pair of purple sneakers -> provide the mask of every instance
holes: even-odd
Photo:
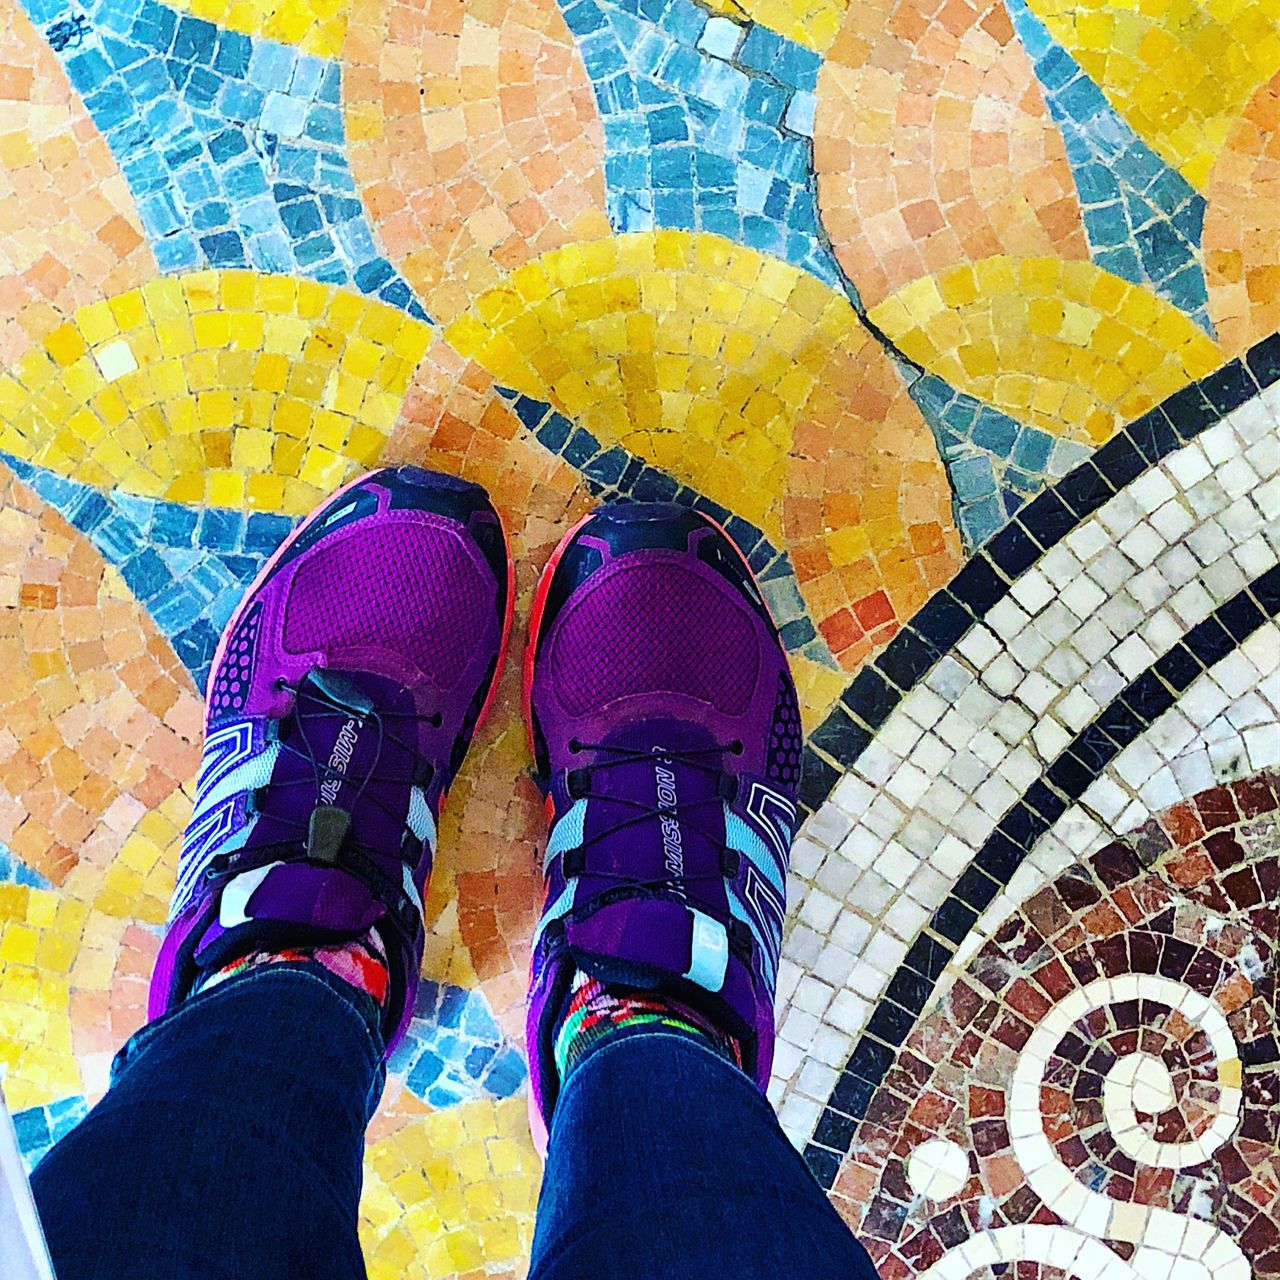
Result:
[[[402,466],[360,477],[315,511],[269,560],[228,625],[210,673],[203,759],[167,930],[151,987],[152,1018],[184,999],[201,978],[249,952],[348,940],[376,928],[391,966],[383,1032],[390,1052],[412,1016],[424,941],[422,909],[441,807],[494,692],[512,619],[512,572],[501,522],[482,488],[440,474]],[[577,970],[609,982],[660,990],[700,1009],[740,1042],[746,1069],[762,1089],[768,1082],[773,1046],[773,1008],[800,763],[801,732],[795,692],[782,646],[747,565],[717,524],[680,505],[627,504],[604,507],[570,530],[548,564],[536,591],[524,672],[525,707],[537,776],[551,821],[544,863],[546,897],[532,952],[528,1038],[535,1136],[543,1143],[559,1087],[551,1047]]]

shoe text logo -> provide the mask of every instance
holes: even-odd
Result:
[[[673,878],[675,891],[682,899],[686,896],[681,880],[684,872],[683,842],[681,829],[676,816],[678,797],[675,774],[670,768],[662,748],[654,747],[652,751],[660,757],[655,767],[656,788],[665,866],[668,873]]]
[[[329,775],[320,787],[320,796],[325,806],[334,804],[353,756],[358,739],[358,731],[360,724],[356,719],[352,718],[347,720],[339,732],[328,762]]]

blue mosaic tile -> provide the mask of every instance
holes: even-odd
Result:
[[[221,630],[259,569],[297,522],[288,517],[223,509],[201,510],[117,491],[107,494],[10,456],[0,455],[19,479],[88,538],[110,564],[117,568],[191,673],[198,689],[203,691]]]
[[[181,272],[208,266],[292,273],[361,290],[425,320],[427,315],[376,245],[345,157],[338,64],[271,41],[224,30],[149,0],[26,0],[26,10],[59,57],[121,167],[162,271]]]
[[[546,449],[569,462],[581,473],[588,488],[604,500],[677,501],[702,511],[725,527],[758,577],[762,591],[788,650],[834,669],[838,664],[808,615],[788,553],[775,547],[762,531],[701,494],[617,446],[608,447],[546,403],[499,386],[498,392],[510,402],[519,420]]]
[[[1002,412],[954,388],[940,378],[927,374],[915,378],[908,391],[933,431],[953,488],[953,513],[967,548],[973,550],[1002,528],[1017,510],[1046,486],[1062,476],[1091,453],[1089,447],[1022,424]]]
[[[630,232],[667,228],[709,231],[802,268],[835,287],[847,287],[819,226],[811,164],[815,85],[820,56],[756,24],[740,24],[708,15],[690,0],[572,0],[564,5],[564,15],[578,42],[605,126],[607,209],[615,231]]]
[[[0,884],[8,883],[39,889],[50,889],[54,887],[51,882],[17,858],[6,846],[0,845]]]
[[[1098,266],[1126,280],[1151,288],[1213,335],[1207,308],[1207,289],[1199,250],[1206,201],[1177,171],[1155,154],[1117,114],[1099,88],[1021,0],[1009,0],[1009,13],[1043,87],[1048,108],[1062,134],[1080,200],[1092,260]]]
[[[389,1069],[403,1076],[410,1092],[432,1106],[445,1107],[479,1097],[508,1098],[520,1090],[528,1074],[521,1054],[505,1039],[480,992],[424,980],[419,989],[412,1018],[404,1040],[388,1060]]]
[[[88,1113],[87,1100],[82,1096],[72,1096],[53,1103],[16,1112],[12,1116],[19,1152],[28,1173],[32,1171],[53,1145],[73,1129]]]

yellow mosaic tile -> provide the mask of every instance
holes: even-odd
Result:
[[[80,310],[0,377],[0,448],[84,482],[175,501],[303,514],[353,473],[378,461],[416,367],[431,339],[431,329],[396,308],[320,283],[242,271],[206,271],[157,281]]]
[[[845,297],[799,269],[707,234],[662,231],[624,235],[554,251],[516,270],[445,330],[451,344],[486,368],[498,382],[551,402],[606,444],[617,443],[750,520],[789,550],[814,621],[843,666],[851,669],[957,568],[960,553],[950,510],[950,490],[931,434],[885,354],[864,329]]]
[[[516,270],[445,331],[460,353],[473,357],[501,383],[550,401],[603,441],[620,444],[646,460],[673,473],[778,536],[777,500],[782,490],[792,427],[817,384],[829,354],[855,332],[859,324],[846,299],[801,270],[709,235],[662,231],[627,235],[558,249]]]
[[[791,673],[796,684],[802,723],[805,733],[811,733],[823,720],[847,685],[847,676],[841,671],[834,671],[829,667],[794,653],[790,658]]]
[[[1045,258],[1018,259],[1000,256],[913,282],[870,310],[871,319],[910,356],[930,371],[1021,421],[1086,443],[1101,444],[1123,423],[1136,417],[1178,389],[1218,367],[1226,360],[1220,348],[1183,314],[1151,293],[1087,263]]]
[[[420,1118],[367,1149],[360,1227],[370,1280],[434,1280],[474,1271],[489,1271],[526,1259],[530,1247],[541,1166],[530,1139],[524,1098],[497,1101],[480,1099]]]
[[[294,45],[306,52],[324,57],[336,57],[341,51],[347,30],[351,0],[171,0],[172,6],[225,28]]]
[[[1196,186],[1203,187],[1232,124],[1258,88],[1280,69],[1280,4],[1275,0],[1145,0],[1140,5],[1118,0],[1029,0],[1030,7],[1076,58],[1138,135]]]
[[[849,0],[703,0],[704,8],[734,19],[752,21],[792,40],[820,52],[827,50],[836,38]]]
[[[87,914],[82,906],[62,900],[56,891],[3,883],[0,887],[0,1065],[6,1103],[13,1110],[39,1105],[82,1091],[80,1071],[73,1053],[68,1014],[70,957]]]

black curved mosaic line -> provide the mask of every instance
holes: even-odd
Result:
[[[875,659],[858,671],[833,709],[811,735],[805,749],[801,804],[807,813],[820,807],[842,775],[854,764],[897,704],[1011,588],[1019,576],[1084,520],[1142,474],[1240,406],[1280,380],[1280,334],[1274,334],[1211,375],[1179,391],[1126,427],[1066,476],[1029,502],[967,561],[950,583],[932,596]]]
[[[861,1119],[875,1091],[935,990],[939,977],[977,921],[1041,837],[1118,754],[1176,702],[1196,678],[1227,656],[1267,621],[1280,615],[1280,564],[1258,577],[1217,609],[1125,687],[1059,755],[1036,783],[1007,811],[911,947],[866,1026],[830,1096],[804,1154],[810,1168],[826,1190],[833,1185],[840,1163],[850,1150]]]

